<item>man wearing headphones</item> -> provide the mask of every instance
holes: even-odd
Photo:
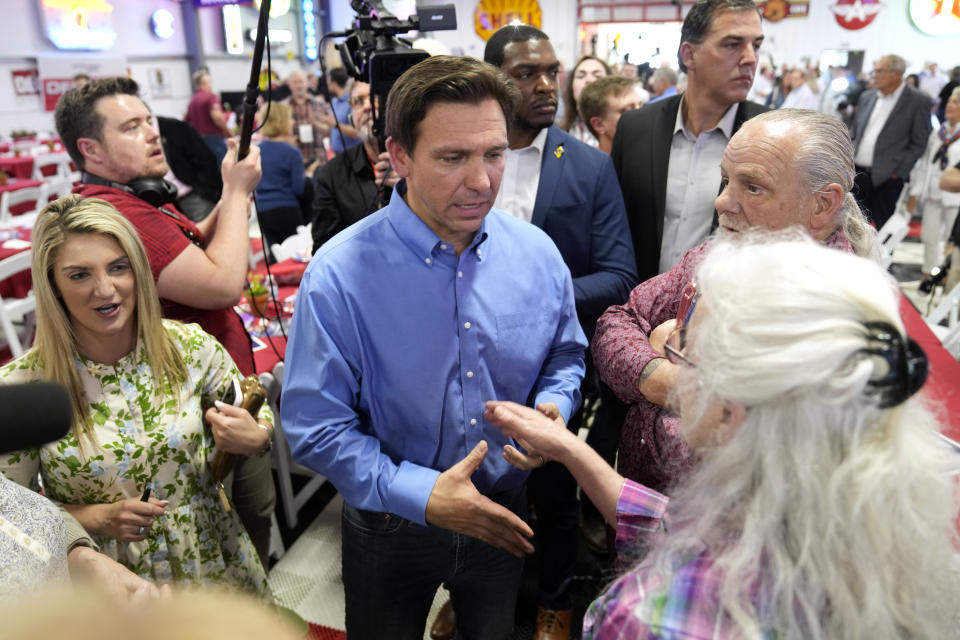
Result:
[[[248,157],[236,163],[236,144],[234,140],[222,164],[223,189],[221,200],[207,218],[196,225],[172,204],[178,193],[175,185],[162,179],[169,170],[150,109],[139,99],[137,82],[126,77],[99,78],[65,92],[56,106],[55,121],[61,140],[83,177],[74,192],[85,197],[96,197],[110,202],[136,227],[144,244],[159,293],[164,317],[196,323],[222,343],[244,376],[255,373],[249,338],[241,320],[231,308],[239,301],[246,283],[249,249],[248,226],[248,197],[261,177],[259,149],[251,145]],[[244,459],[235,469],[232,498],[264,564],[268,556],[270,518],[276,498],[268,458],[256,456]]]

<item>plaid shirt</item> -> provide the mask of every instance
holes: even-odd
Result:
[[[330,114],[330,105],[321,97],[308,96],[305,102],[301,104],[296,103],[292,96],[285,101],[291,108],[291,115],[294,126],[294,133],[298,141],[297,145],[301,153],[305,166],[318,159],[322,165],[327,160],[326,150],[323,144],[324,135],[321,130],[313,126],[313,142],[304,142],[300,140],[300,125],[310,125],[317,116]]]
[[[634,288],[625,304],[612,306],[599,319],[591,348],[596,368],[603,381],[629,406],[622,429],[618,453],[618,470],[626,477],[658,491],[664,491],[690,465],[690,452],[679,431],[679,418],[667,409],[649,402],[639,391],[641,372],[650,361],[665,356],[650,345],[648,337],[653,329],[676,316],[682,291],[693,277],[710,244],[708,240],[687,252],[676,266],[670,270],[646,281]],[[828,247],[852,253],[852,247],[839,228],[823,243]]]
[[[667,589],[661,593],[661,582],[648,568],[637,566],[623,575],[592,603],[584,618],[583,640],[672,640],[717,639],[735,637],[735,627],[729,617],[720,614],[715,595],[718,589],[719,574],[705,552],[679,567]],[[663,537],[665,513],[670,498],[626,479],[617,504],[617,547],[620,552],[655,543]]]

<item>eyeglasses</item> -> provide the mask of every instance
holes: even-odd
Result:
[[[880,68],[876,68],[871,71],[872,74],[885,73],[891,73],[894,71],[891,69]]]
[[[370,95],[368,94],[366,95],[355,95],[350,101],[351,106],[356,107],[362,106],[366,104],[370,104]]]
[[[699,293],[696,283],[691,280],[683,289],[678,310],[676,327],[669,335],[665,343],[664,348],[668,361],[674,364],[695,367],[695,363],[683,354],[686,344],[686,336],[687,328],[699,298]]]

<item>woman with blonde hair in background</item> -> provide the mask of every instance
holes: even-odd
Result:
[[[643,557],[594,602],[584,621],[584,638],[736,638],[794,640],[957,638],[958,561],[954,472],[958,467],[958,452],[938,436],[940,424],[915,395],[927,376],[927,356],[903,331],[895,283],[872,261],[820,246],[797,230],[764,236],[752,233],[715,241],[684,296],[674,329],[663,350],[681,369],[671,402],[681,413],[680,430],[698,461],[666,496],[620,476],[578,438],[538,412],[512,403],[489,402],[484,416],[527,450],[526,454],[507,444],[503,455],[516,466],[538,465],[541,457],[565,463],[617,533],[618,550]]]
[[[27,487],[41,472],[45,494],[63,506],[91,534],[103,552],[142,577],[158,582],[185,584],[218,583],[262,594],[267,592],[264,568],[235,511],[223,505],[208,467],[214,448],[238,455],[258,455],[270,444],[272,416],[265,408],[258,423],[247,411],[218,402],[240,373],[222,346],[197,326],[160,319],[160,304],[144,249],[134,228],[113,206],[102,200],[68,196],[46,206],[39,214],[33,234],[32,279],[37,302],[37,337],[32,349],[0,370],[0,385],[50,379],[65,386],[73,404],[74,424],[67,437],[36,449],[0,456],[0,473]]]
[[[289,104],[273,102],[264,107],[265,119],[261,132],[266,139],[259,143],[262,160],[262,177],[255,190],[259,223],[264,233],[264,246],[268,248],[297,233],[298,226],[307,224],[312,214],[312,183],[306,179],[302,156],[294,145],[292,112]]]

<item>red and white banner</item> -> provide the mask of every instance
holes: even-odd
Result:
[[[38,78],[38,71],[35,69],[26,69],[24,70],[12,70],[11,73],[14,91],[14,95],[18,97],[37,95],[40,93]]]
[[[60,55],[42,55],[38,56],[38,73],[41,81],[40,85],[45,111],[53,111],[60,96],[66,91],[73,87],[73,78],[80,73],[87,74],[90,78],[127,75],[125,59],[97,56],[86,56],[72,54],[68,56]]]

